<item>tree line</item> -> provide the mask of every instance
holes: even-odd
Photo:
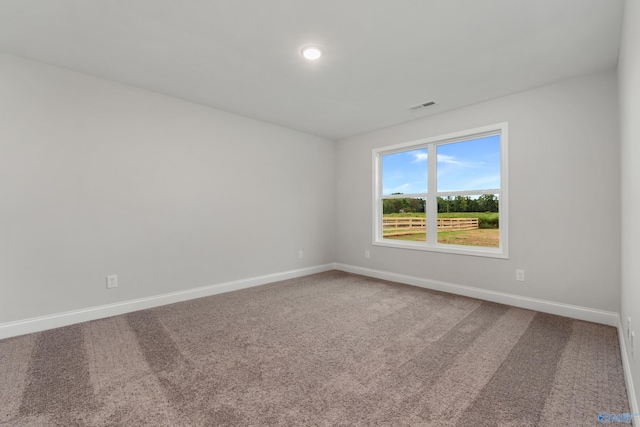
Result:
[[[499,212],[499,200],[494,194],[488,194],[473,198],[468,196],[442,197],[437,197],[438,209],[438,213],[461,212]],[[402,213],[425,212],[425,199],[419,198],[396,198],[392,199],[387,199],[383,200],[383,214]],[[403,193],[392,193],[398,195]]]

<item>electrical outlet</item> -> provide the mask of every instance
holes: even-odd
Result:
[[[366,258],[364,259],[370,259],[370,251],[366,250],[365,253],[364,257]]]
[[[299,250],[298,254],[298,258],[301,259],[305,258],[304,257],[304,254],[302,250]]]
[[[110,275],[108,276],[107,277],[107,289],[115,288],[118,287],[118,280],[117,275]]]
[[[631,336],[631,320],[630,315],[627,320],[627,339],[630,340]]]
[[[525,271],[521,269],[517,269],[516,272],[516,280],[524,282],[525,280]]]

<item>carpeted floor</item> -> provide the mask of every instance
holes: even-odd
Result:
[[[334,271],[0,341],[0,426],[566,426],[599,425],[597,414],[604,411],[614,414],[629,412],[616,330],[610,327]]]

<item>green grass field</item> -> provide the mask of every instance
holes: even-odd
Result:
[[[494,247],[499,247],[499,229],[477,229],[475,230],[470,230],[439,232],[438,235],[438,243],[449,244],[471,246]],[[415,241],[420,241],[424,242],[426,239],[426,233],[417,233],[415,234],[411,234],[388,237],[385,238],[396,240]]]
[[[449,231],[442,231],[438,232],[438,243],[472,246],[495,247],[499,247],[499,213],[487,212],[456,212],[454,213],[438,213],[439,218],[479,218],[480,229],[471,230]],[[426,233],[411,234],[387,237],[387,238],[397,240],[426,241]],[[392,214],[385,214],[384,217],[407,217],[424,218],[426,213],[396,213]],[[384,230],[387,232],[393,232],[397,230]]]

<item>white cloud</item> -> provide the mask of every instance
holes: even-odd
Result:
[[[437,155],[437,161],[438,163],[442,163],[456,165],[464,165],[464,163],[457,160],[455,160],[455,157],[447,155]]]
[[[414,155],[414,162],[426,161],[428,158],[428,153],[426,152],[419,152],[415,154]]]
[[[480,177],[473,180],[468,184],[470,188],[500,188],[500,174],[497,175]]]
[[[441,154],[438,154],[437,159],[438,163],[446,164],[465,167],[473,167],[481,165],[482,163],[467,162],[458,160],[453,156]],[[414,154],[414,162],[428,161],[428,152],[419,152]]]
[[[443,155],[438,155],[436,160],[440,163],[448,164],[465,167],[477,167],[482,165],[482,162],[474,162],[462,161],[456,160],[455,156]]]
[[[410,183],[406,183],[393,188],[392,193],[405,192],[403,191],[410,187]]]
[[[428,190],[426,186],[426,182],[411,182],[396,186],[391,188],[387,187],[383,188],[383,193],[381,193],[385,195],[400,194],[411,194],[426,193]]]

